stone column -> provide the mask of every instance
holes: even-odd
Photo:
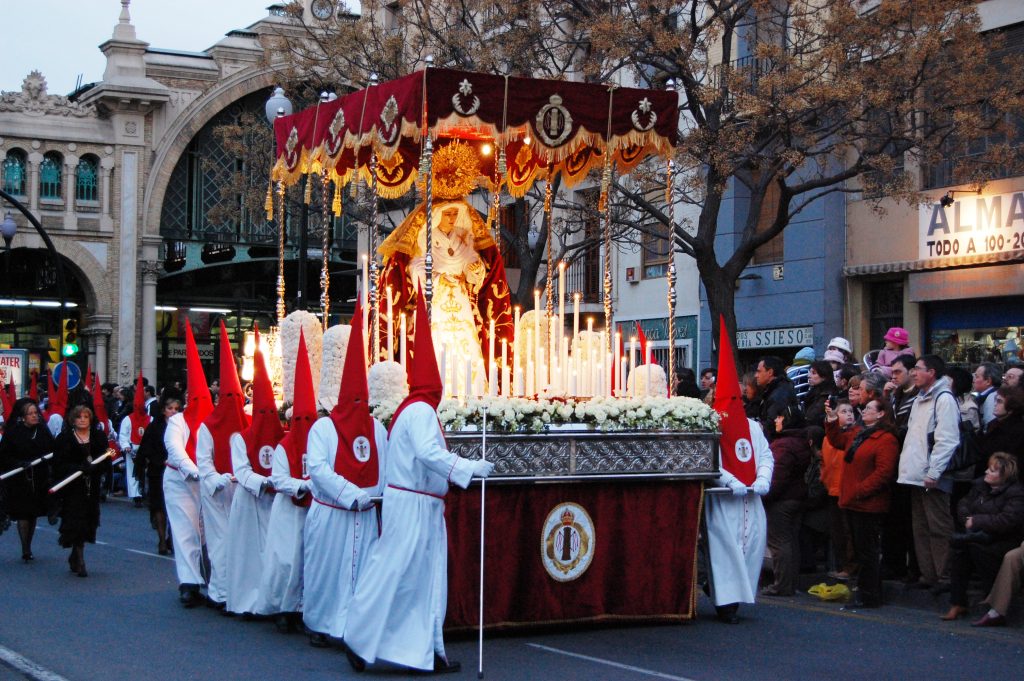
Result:
[[[75,212],[75,203],[77,184],[77,168],[78,158],[68,153],[64,158],[64,194],[65,206],[63,222],[64,229],[69,230],[77,229],[77,222]]]
[[[93,360],[92,364],[99,377],[101,382],[116,381],[116,374],[109,371],[109,341],[113,329],[111,315],[91,315],[84,319],[85,327],[82,331],[82,335],[89,338],[90,356]]]
[[[29,199],[29,208],[38,215],[40,195],[38,179],[39,177],[39,167],[42,160],[43,156],[37,152],[33,152],[28,155],[27,166],[27,192]]]
[[[118,317],[117,377],[110,379],[120,382],[131,381],[132,371],[137,365],[136,347],[135,343],[138,311],[138,301],[136,296],[138,256],[138,173],[140,152],[126,149],[121,156],[121,171],[120,232],[118,243],[119,288]]]
[[[157,282],[161,269],[161,263],[157,261],[144,261],[140,263],[142,275],[141,320],[141,370],[152,386],[157,384],[156,368],[156,334],[155,313]]]

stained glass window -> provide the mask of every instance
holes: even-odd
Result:
[[[7,156],[3,163],[3,189],[10,194],[20,196],[26,195],[26,154],[17,148],[8,152]]]
[[[54,152],[48,152],[40,165],[40,198],[45,199],[54,199],[58,200],[62,198],[62,159],[60,155]]]
[[[84,156],[78,163],[76,174],[76,190],[75,195],[76,201],[83,201],[94,202],[98,201],[98,163],[95,157],[91,156]]]

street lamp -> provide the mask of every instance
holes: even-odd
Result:
[[[10,251],[11,242],[16,234],[17,229],[17,225],[13,218],[12,214],[8,211],[2,224],[0,224],[0,234],[2,234],[6,249]]]

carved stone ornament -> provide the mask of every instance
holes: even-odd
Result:
[[[538,135],[545,144],[552,147],[557,146],[566,140],[571,133],[573,121],[572,117],[568,111],[562,104],[562,98],[556,94],[552,94],[549,99],[549,103],[540,109],[536,117],[536,124]]]
[[[655,125],[657,121],[657,116],[656,112],[652,111],[652,106],[649,100],[645,97],[639,102],[638,109],[634,109],[631,115],[632,124],[635,129],[641,132],[645,132],[651,130]],[[648,119],[647,123],[641,123],[641,114]]]
[[[473,96],[471,105],[468,109],[464,109],[462,105],[462,100],[472,95],[472,84],[465,78],[459,85],[459,92],[452,95],[452,104],[455,111],[463,116],[471,116],[477,112],[481,104],[479,97]]]
[[[18,112],[36,116],[51,115],[83,118],[97,115],[94,106],[71,101],[65,96],[47,94],[47,84],[45,78],[38,70],[34,70],[24,79],[21,92],[0,92],[0,111]]]

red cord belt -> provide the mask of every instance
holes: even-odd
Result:
[[[409,492],[413,493],[427,496],[435,498],[443,501],[446,497],[444,495],[440,495],[424,491],[414,490],[391,484],[388,484],[387,487],[401,491]]]

